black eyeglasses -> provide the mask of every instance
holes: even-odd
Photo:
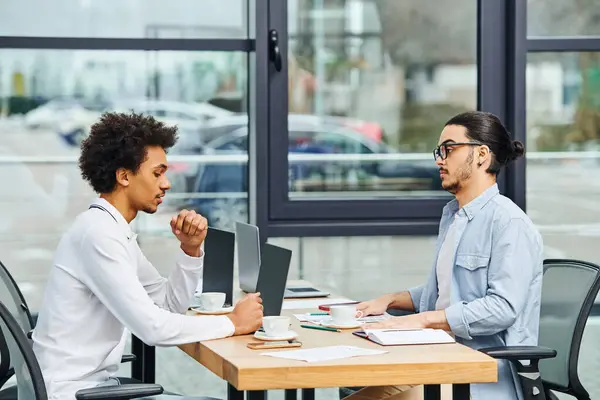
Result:
[[[434,160],[436,161],[439,156],[442,160],[446,159],[449,153],[449,149],[456,146],[465,145],[483,145],[482,143],[476,142],[462,142],[458,143],[454,142],[449,142],[447,143],[443,143],[436,147],[433,151]]]

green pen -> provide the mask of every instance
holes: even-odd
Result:
[[[322,316],[329,315],[328,313],[324,312],[320,313],[310,313],[307,315],[314,316]]]
[[[299,325],[304,328],[311,329],[336,332],[341,332],[340,330],[333,328],[319,326],[313,325]]]

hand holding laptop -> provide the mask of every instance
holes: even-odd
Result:
[[[252,333],[259,329],[261,327],[263,319],[263,309],[262,300],[259,293],[253,293],[247,295],[237,303],[233,311],[227,315],[232,322],[235,328],[234,335],[242,335]]]

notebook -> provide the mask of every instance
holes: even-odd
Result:
[[[439,344],[444,343],[455,343],[455,339],[444,330],[434,329],[416,329],[412,330],[394,329],[368,329],[353,332],[353,334],[384,346],[403,345]]]

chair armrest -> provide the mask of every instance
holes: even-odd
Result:
[[[149,396],[158,395],[162,394],[164,390],[162,386],[158,384],[124,384],[126,385],[104,386],[82,389],[76,392],[75,396],[77,400],[126,400]]]
[[[549,400],[544,389],[542,379],[539,373],[539,362],[541,359],[554,358],[557,354],[556,350],[539,346],[503,346],[501,347],[493,347],[478,349],[482,352],[496,359],[505,359],[510,361],[515,367],[519,376],[524,398],[524,400]],[[529,361],[529,363],[523,363],[520,361]]]
[[[132,354],[124,354],[121,359],[121,363],[131,362],[136,360],[137,359],[136,355]]]
[[[557,353],[556,350],[539,346],[504,346],[502,347],[493,347],[480,349],[478,350],[496,359],[519,360],[537,360],[556,357]]]

